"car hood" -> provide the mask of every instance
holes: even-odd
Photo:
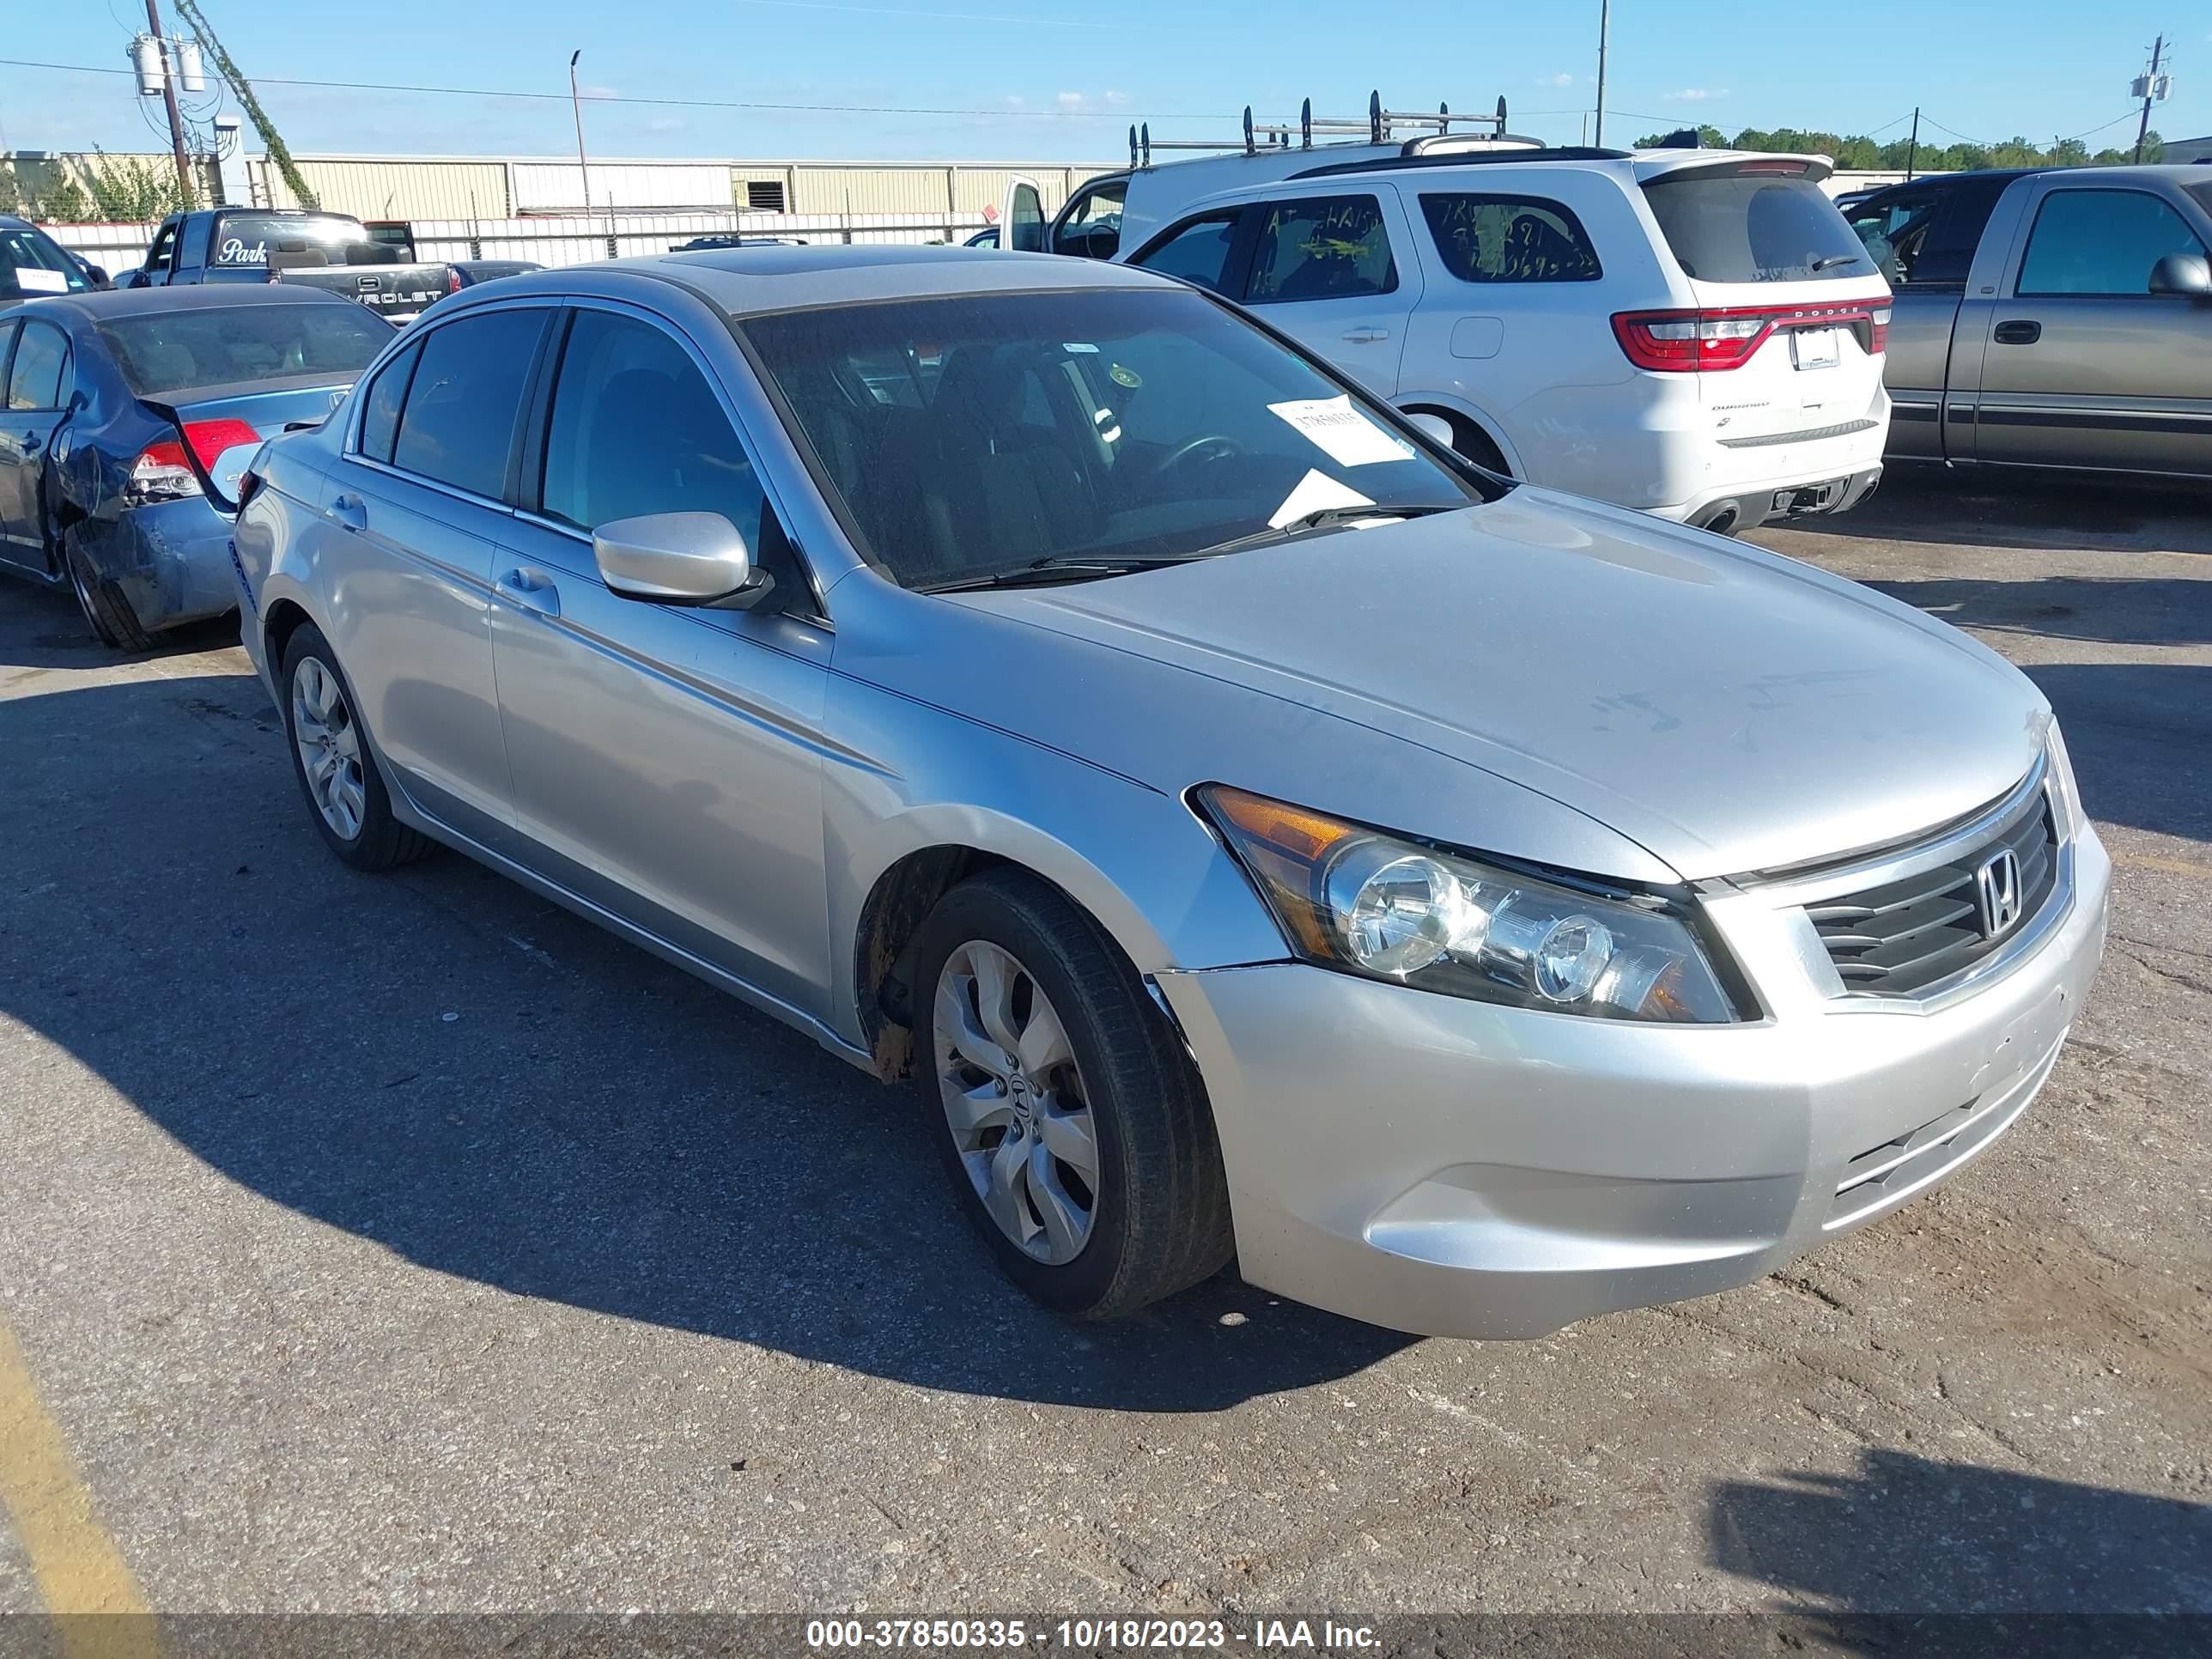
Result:
[[[1595,503],[1525,487],[1468,511],[1310,536],[1277,546],[1092,583],[947,595],[964,606],[1324,714],[1517,785],[1610,827],[1690,880],[1771,869],[1890,842],[1960,816],[2006,792],[2035,763],[2050,714],[2033,684],[1987,648],[1904,604],[1778,555]],[[1326,744],[1327,735],[1293,720],[1225,732],[1205,776],[1146,778],[1173,790],[1212,778],[1258,788],[1300,772],[1297,754],[1255,754],[1270,743]],[[1115,744],[1120,769],[1142,772],[1143,734]],[[999,708],[994,725],[1052,724],[1042,698],[1029,717]],[[1341,784],[1301,804],[1346,812]],[[1504,851],[1474,823],[1455,832],[1474,848]],[[1193,740],[1184,732],[1153,749],[1187,757]]]

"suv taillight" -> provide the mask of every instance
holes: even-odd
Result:
[[[1733,370],[1749,362],[1772,333],[1800,327],[1851,325],[1863,350],[1871,356],[1885,351],[1891,304],[1887,298],[1762,307],[1678,309],[1614,314],[1611,324],[1624,352],[1637,368],[1656,372],[1696,373]]]
[[[447,292],[449,295],[459,293],[462,288],[462,283],[458,270],[449,266],[449,280]]]
[[[198,473],[187,459],[183,442],[165,439],[147,447],[136,459],[125,490],[126,499],[134,506],[188,498],[204,494]],[[216,459],[225,451],[239,444],[258,442],[260,435],[244,421],[229,418],[185,423],[183,433],[202,469],[211,469]]]

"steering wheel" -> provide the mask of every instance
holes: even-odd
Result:
[[[1228,459],[1247,453],[1243,447],[1226,436],[1216,434],[1202,434],[1187,440],[1176,447],[1154,465],[1151,476],[1152,482],[1160,481],[1176,469],[1202,455],[1209,461]]]

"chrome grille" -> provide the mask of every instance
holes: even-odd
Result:
[[[1805,909],[1848,992],[1874,995],[1907,995],[1942,981],[1988,956],[2033,920],[2052,898],[2059,870],[2056,820],[2046,791],[2037,788],[1988,836],[1943,864],[1891,882],[1808,903]],[[2013,925],[1991,935],[1984,930],[1977,893],[1979,872],[1989,860],[2008,848],[2019,861],[2019,915]]]

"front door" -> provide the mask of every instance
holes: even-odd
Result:
[[[514,520],[495,577],[492,640],[518,823],[528,860],[549,879],[775,1000],[817,1018],[825,1012],[829,969],[819,746],[831,635],[803,617],[814,609],[732,416],[697,351],[664,320],[613,307],[574,312],[548,410],[534,511]],[[589,532],[611,520],[680,510],[716,512],[731,520],[793,606],[757,613],[655,604],[618,597],[599,577]]]
[[[51,452],[72,392],[71,354],[68,339],[53,323],[24,318],[10,343],[0,340],[0,560],[40,574],[52,574],[47,554],[44,488]]]
[[[1989,461],[2212,474],[2212,306],[2149,291],[2151,270],[2166,253],[2204,253],[2205,239],[2175,204],[2141,187],[2073,186],[2054,180],[2032,210],[2029,230],[1999,300],[1986,310],[1978,459]]]
[[[1328,361],[1378,397],[1390,398],[1397,389],[1407,319],[1419,296],[1421,278],[1397,191],[1387,185],[1354,192],[1267,201],[1256,204],[1257,222],[1243,299],[1267,321]],[[1397,246],[1405,246],[1408,258],[1399,258]]]
[[[1035,180],[1016,174],[1009,178],[1000,207],[999,248],[1004,252],[1039,252],[1047,251],[1046,224],[1041,188]]]

